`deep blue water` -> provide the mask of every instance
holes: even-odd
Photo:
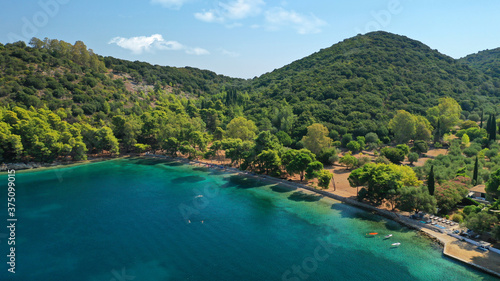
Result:
[[[8,250],[5,227],[0,228],[1,271],[0,280],[72,280],[76,281],[181,280],[334,280],[497,280],[492,277],[442,256],[440,247],[417,233],[380,217],[332,200],[237,176],[233,176],[209,169],[146,159],[122,159],[72,167],[16,173],[16,274],[7,273],[6,257]],[[3,187],[0,198],[2,224],[7,225],[7,175],[0,178]],[[379,232],[379,237],[365,238],[366,232]],[[393,242],[401,242],[400,248],[390,248]],[[390,240],[384,240],[383,236],[390,233],[394,234]]]

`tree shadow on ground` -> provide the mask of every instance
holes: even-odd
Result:
[[[341,174],[345,174],[353,172],[351,171],[353,170],[343,169],[336,169],[338,170],[333,170],[333,173],[336,174],[340,175]]]
[[[290,200],[300,202],[314,202],[319,201],[319,200],[324,197],[322,195],[318,195],[305,193],[301,191],[298,191],[293,193],[287,198]]]

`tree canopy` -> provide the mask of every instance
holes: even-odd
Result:
[[[307,133],[302,139],[304,146],[312,152],[317,155],[323,150],[327,148],[331,145],[332,141],[328,136],[328,130],[325,126],[321,124],[315,123],[308,127],[307,128]]]

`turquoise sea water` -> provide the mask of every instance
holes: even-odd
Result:
[[[0,280],[72,280],[76,281],[173,280],[439,280],[497,280],[492,277],[442,256],[440,247],[416,233],[393,222],[332,200],[237,176],[233,176],[209,169],[146,159],[122,159],[66,168],[16,173],[16,274],[7,273],[6,257],[8,250],[5,227],[0,228],[1,271]],[[3,188],[0,197],[2,209],[2,224],[7,225],[7,176],[0,176]],[[379,236],[371,238],[364,237],[367,232],[379,232]],[[390,248],[393,242],[401,242],[400,248]],[[390,240],[382,238],[390,233],[394,234]]]

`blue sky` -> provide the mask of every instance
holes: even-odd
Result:
[[[218,73],[234,77],[251,78],[283,66],[359,33],[382,30],[410,37],[455,58],[487,49],[500,47],[500,1],[486,1],[444,0],[440,1],[414,0],[293,1],[287,0],[227,0],[213,1],[191,0],[113,0],[107,1],[47,0],[3,1],[0,13],[0,42],[4,44],[20,40],[28,41],[32,37],[58,39],[73,43],[80,39],[97,54],[131,60],[147,61],[153,64],[184,67],[189,66],[212,70]]]

